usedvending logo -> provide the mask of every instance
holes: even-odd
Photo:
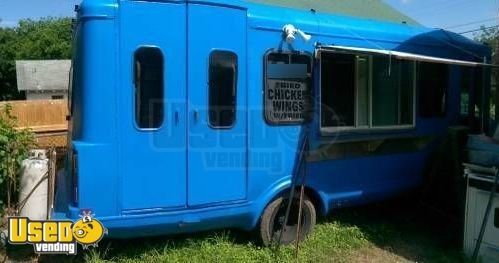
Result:
[[[81,244],[85,250],[90,246],[97,247],[99,241],[107,234],[107,230],[100,221],[94,218],[90,212],[84,210],[80,219],[75,222],[67,221],[48,221],[50,220],[35,221],[25,217],[12,217],[8,219],[9,231],[9,243],[14,245],[33,244],[35,253],[42,254],[58,254],[77,255],[77,244]]]

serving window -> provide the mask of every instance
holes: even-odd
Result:
[[[323,52],[321,56],[321,131],[326,132],[332,132],[340,130],[351,130],[383,128],[387,129],[410,128],[415,126],[415,103],[416,67],[414,61],[395,59],[385,56],[360,55],[345,53]]]
[[[264,110],[267,123],[276,125],[281,124],[303,124],[308,118],[307,113],[309,112],[310,104],[311,80],[312,69],[311,56],[303,53],[276,53],[268,53],[265,60],[266,65],[265,70]]]

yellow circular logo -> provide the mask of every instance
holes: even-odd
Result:
[[[77,242],[83,245],[87,246],[91,245],[95,245],[102,239],[104,235],[107,231],[104,227],[101,222],[96,219],[93,219],[89,216],[84,216],[83,218],[75,222],[72,228],[73,235]]]

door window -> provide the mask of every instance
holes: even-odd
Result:
[[[227,51],[214,51],[210,54],[209,77],[209,123],[212,128],[229,128],[234,125],[236,118],[237,71],[237,56],[235,53]]]
[[[160,49],[155,47],[141,47],[135,52],[134,59],[134,72],[135,94],[135,118],[137,126],[142,129],[154,129],[158,128],[162,125],[164,117],[164,81],[163,77],[164,67],[164,62],[163,55]]]

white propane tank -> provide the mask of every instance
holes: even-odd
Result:
[[[48,186],[48,178],[45,178],[37,187],[37,185],[42,179],[48,175],[48,169],[49,161],[47,157],[47,152],[44,150],[31,150],[28,159],[23,160],[21,168],[22,173],[21,176],[19,201],[21,205],[21,209],[19,212],[20,216],[29,218],[32,220],[42,220],[47,219]]]

